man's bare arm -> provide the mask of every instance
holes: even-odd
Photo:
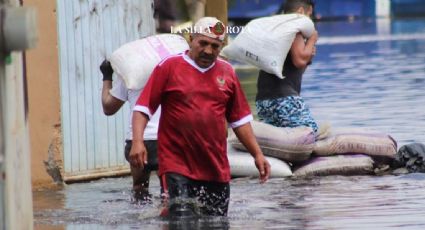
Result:
[[[132,148],[131,148],[129,156],[130,164],[135,167],[139,168],[143,168],[146,163],[147,165],[147,158],[148,160],[147,154],[146,147],[145,149],[143,134],[144,136],[144,131],[148,122],[148,117],[144,113],[137,111],[133,111],[132,122],[132,130],[133,134],[132,141]]]
[[[260,179],[261,183],[266,182],[270,175],[270,165],[266,159],[265,158],[257,142],[255,137],[251,126],[250,123],[248,123],[233,129],[236,135],[240,141],[246,148],[250,154],[254,157],[256,166],[259,171],[260,175]]]
[[[306,41],[305,42],[304,38],[301,33],[298,33],[295,38],[293,42],[291,47],[290,54],[292,58],[293,64],[298,68],[305,68],[307,65],[312,59],[315,54],[316,50],[315,45],[317,41],[318,37],[318,34],[316,30],[311,37]]]

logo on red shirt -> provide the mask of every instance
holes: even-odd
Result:
[[[224,77],[220,76],[217,77],[217,82],[220,89],[223,89],[224,84],[225,86],[226,79],[225,81]]]

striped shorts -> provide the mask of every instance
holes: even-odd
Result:
[[[318,130],[318,126],[317,124],[311,115],[309,108],[306,105],[302,97],[296,96],[287,96],[287,97],[272,99],[262,100],[256,101],[256,107],[259,119],[264,122],[278,127],[291,127],[306,126],[311,127],[316,134]]]

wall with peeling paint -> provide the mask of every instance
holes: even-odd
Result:
[[[57,38],[56,4],[56,0],[24,0],[24,6],[32,6],[37,9],[38,23],[38,41],[37,48],[26,51],[26,70],[28,82],[29,114],[30,141],[31,153],[31,169],[33,189],[36,189],[41,186],[52,185],[54,180],[47,173],[44,161],[48,160],[49,149],[53,148],[54,141],[58,136],[58,130],[60,130],[60,104],[59,81]],[[58,146],[56,148],[60,149],[62,147]]]

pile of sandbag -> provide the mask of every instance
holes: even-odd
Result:
[[[289,164],[295,162],[302,162],[309,159],[314,147],[315,139],[315,135],[312,129],[307,127],[285,128],[277,127],[257,121],[252,121],[251,124],[258,143],[262,151],[267,158],[272,168],[272,175],[275,177],[290,176],[292,172]],[[231,171],[232,176],[258,176],[258,171],[254,165],[254,161],[244,146],[240,143],[235,134],[231,132],[228,138],[228,154]],[[249,174],[248,172],[248,168],[250,168]]]
[[[375,163],[374,158],[383,158],[394,159],[397,151],[397,145],[394,139],[389,135],[365,128],[331,128],[327,131],[327,135],[322,136],[315,144],[311,160],[300,165],[294,170],[294,175],[300,176],[321,175],[360,175],[373,173]]]
[[[255,120],[251,124],[258,143],[264,155],[275,158],[274,160],[279,160],[290,166],[294,176],[314,176],[337,175],[362,175],[374,173],[375,162],[375,158],[383,158],[394,159],[397,151],[397,145],[394,139],[389,135],[364,128],[330,128],[318,136],[318,141],[311,128],[304,127],[290,128],[283,128],[272,126]],[[237,138],[233,132],[228,137],[229,153],[229,162],[233,168],[232,176],[249,176],[258,175],[252,158]],[[238,156],[245,154],[246,160],[252,162],[250,174],[246,172],[235,169],[239,167],[249,167],[239,159],[233,155],[236,150],[238,151]],[[271,171],[277,170],[279,172],[285,168],[280,164],[272,165]]]

